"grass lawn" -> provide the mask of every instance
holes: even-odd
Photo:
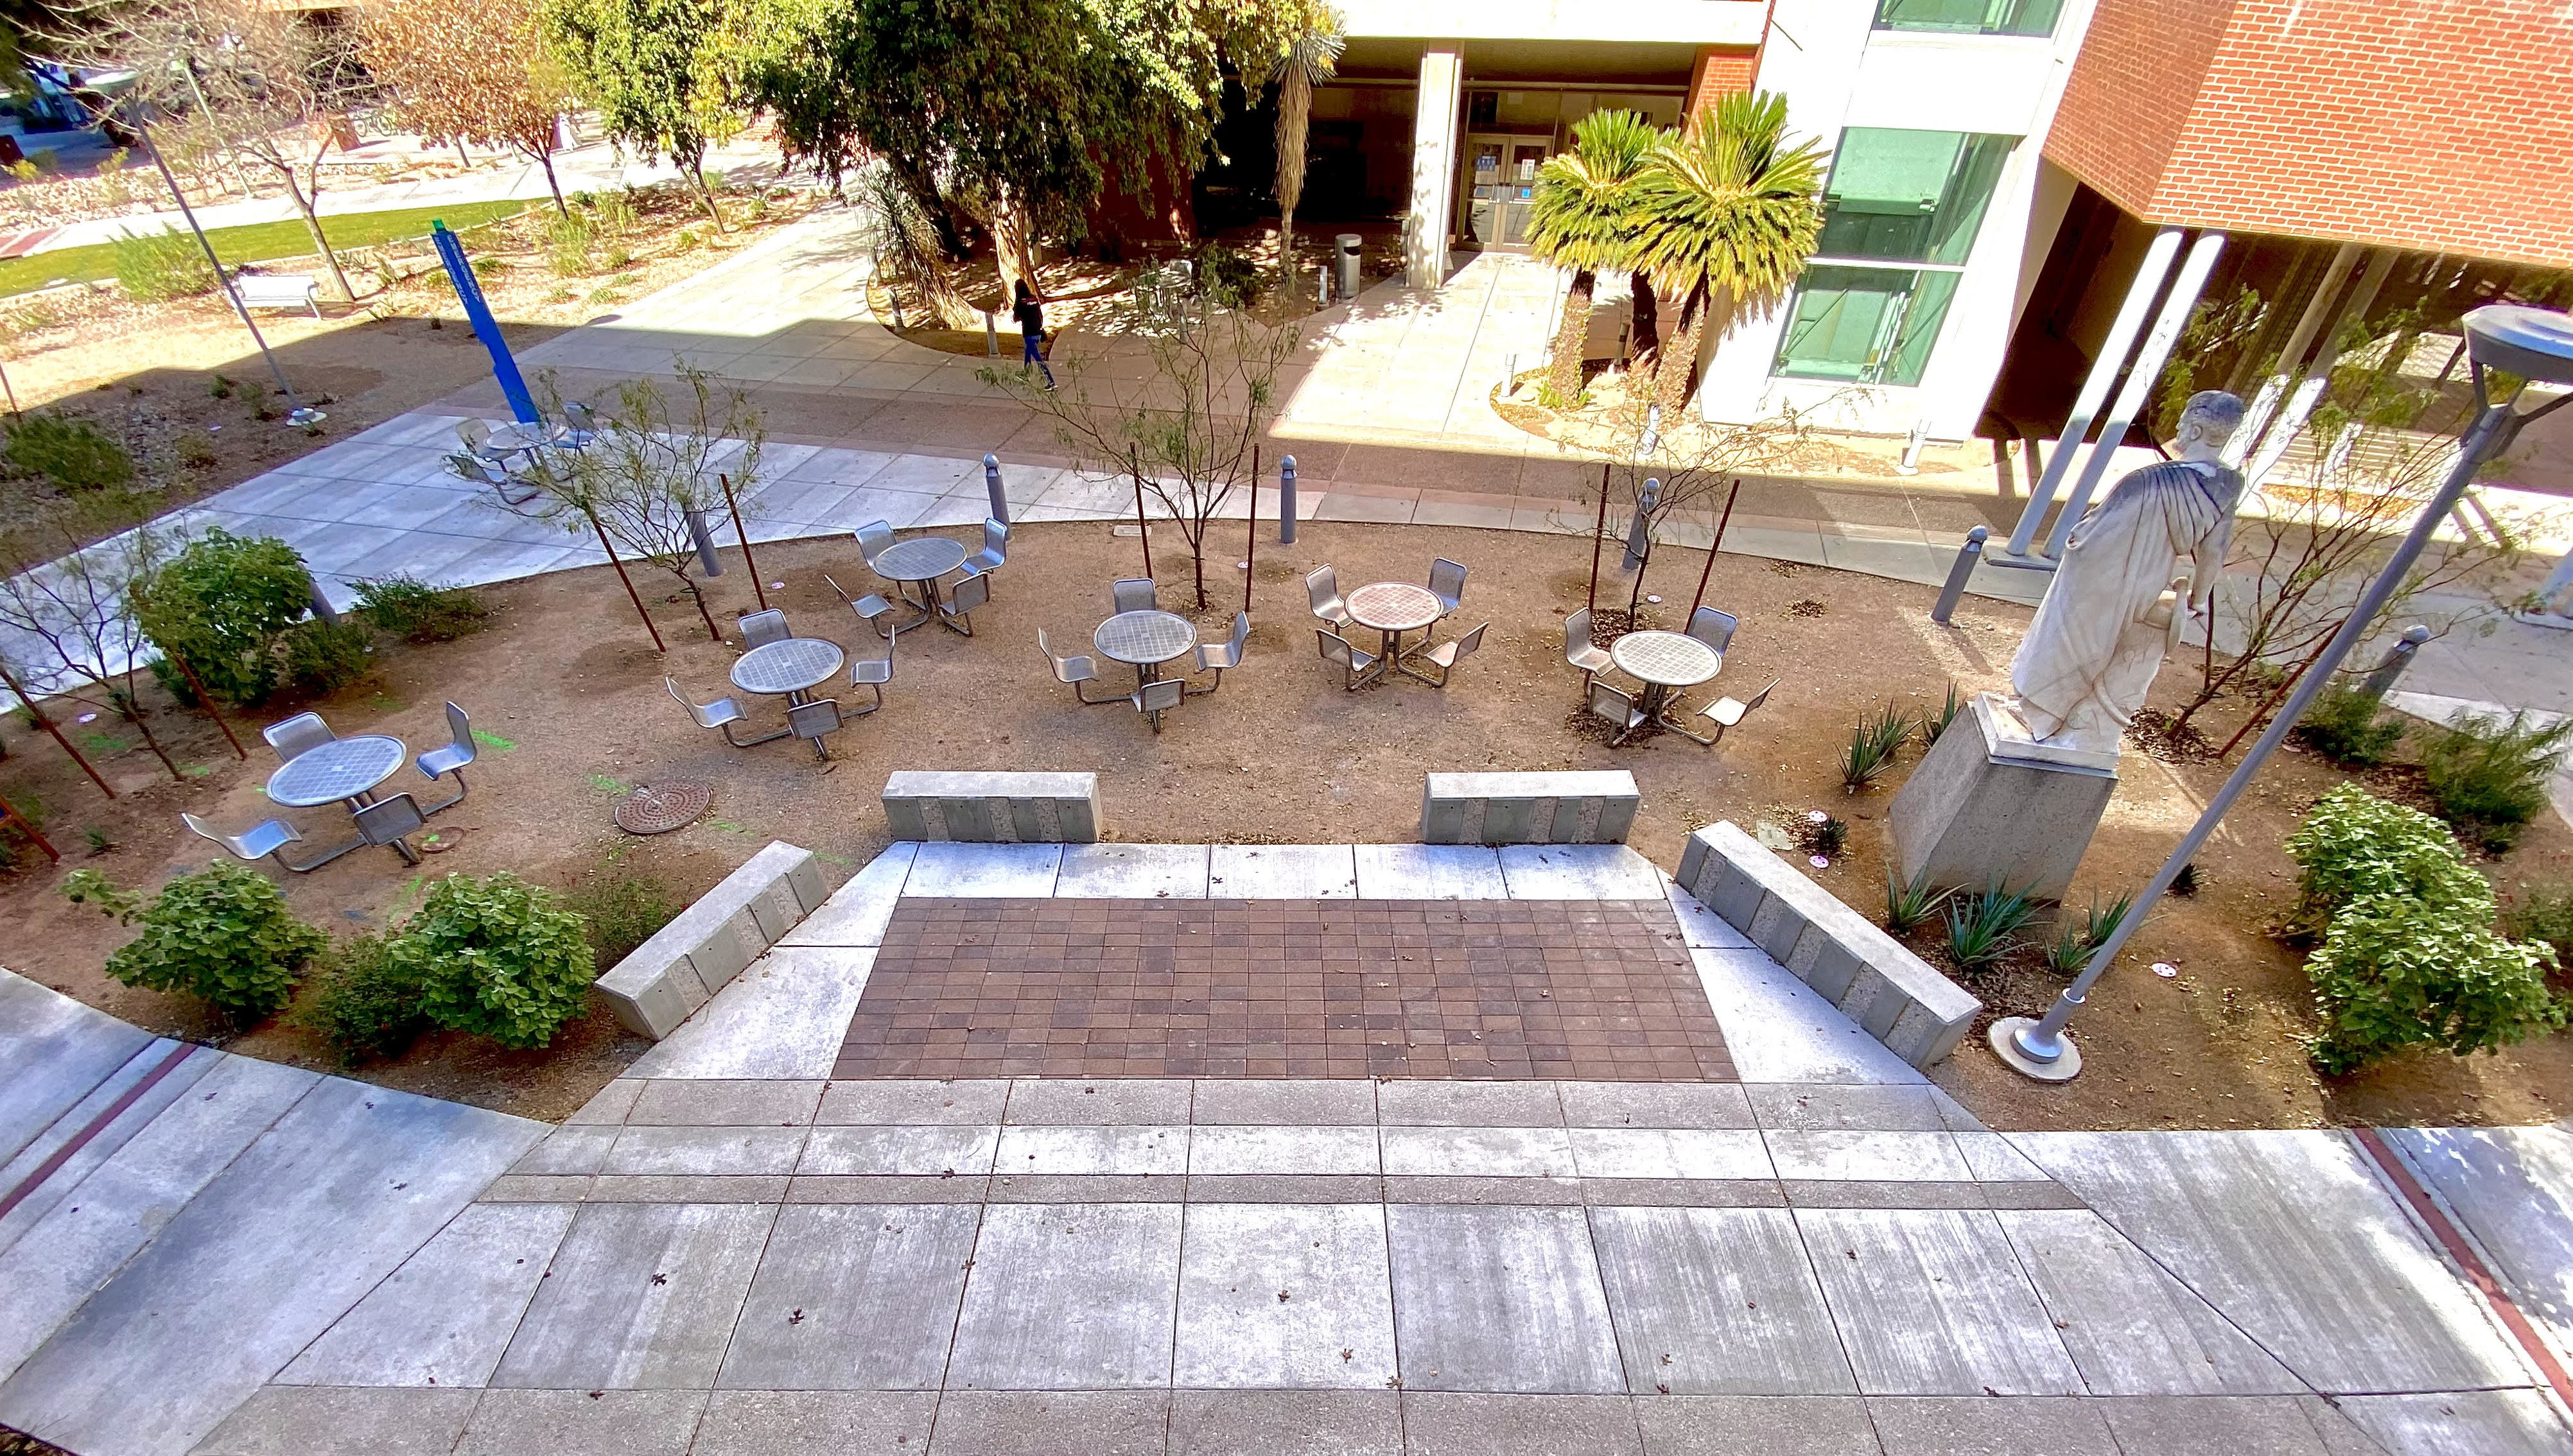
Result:
[[[322,226],[336,249],[367,247],[402,239],[426,237],[434,218],[458,230],[518,214],[530,204],[519,201],[498,201],[323,217]],[[115,245],[99,244],[50,251],[0,262],[0,297],[17,295],[60,282],[90,282],[116,278]],[[278,222],[217,229],[208,235],[226,266],[311,255],[311,238],[299,218]],[[145,230],[139,221],[133,228],[138,235]]]

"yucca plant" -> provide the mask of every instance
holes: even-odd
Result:
[[[2104,909],[2095,899],[2080,925],[2072,923],[2068,915],[2063,919],[2064,931],[2048,948],[2046,959],[2051,970],[2066,976],[2078,974],[2091,958],[2114,934],[2134,904],[2132,891],[2121,894]]]
[[[1863,718],[1854,728],[1851,743],[1845,752],[1842,765],[1845,790],[1853,794],[1861,791],[1893,765],[1900,750],[1910,738],[1912,723],[1899,709],[1889,705]]]
[[[1273,183],[1281,212],[1281,277],[1292,278],[1295,272],[1294,215],[1304,180],[1311,99],[1316,86],[1332,77],[1344,46],[1341,17],[1326,4],[1309,3],[1301,7],[1283,39],[1282,49],[1244,79],[1255,95],[1272,76],[1280,83],[1279,104],[1275,133],[1277,165]]]
[[[1960,969],[1980,970],[1996,962],[2020,945],[2017,933],[2028,925],[2036,913],[2036,903],[2026,894],[1996,886],[1980,894],[1953,900],[1947,910],[1948,952]]]
[[[1932,890],[1926,869],[1907,883],[1899,880],[1889,870],[1887,886],[1887,930],[1897,937],[1908,936],[1929,924],[1951,897],[1951,890]]]
[[[1947,686],[1944,703],[1939,709],[1922,711],[1919,720],[1919,728],[1925,748],[1933,745],[1945,730],[1961,715],[1966,702],[1961,696],[1952,680]]]
[[[1538,173],[1529,212],[1529,245],[1532,256],[1571,272],[1562,319],[1552,346],[1545,386],[1548,404],[1569,408],[1580,394],[1582,358],[1598,271],[1627,269],[1631,265],[1634,236],[1631,220],[1635,184],[1665,134],[1636,112],[1613,110],[1592,113],[1574,126],[1572,148],[1548,159]]]

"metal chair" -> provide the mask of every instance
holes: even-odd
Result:
[[[1358,674],[1373,666],[1377,660],[1376,656],[1355,647],[1330,629],[1316,627],[1317,649],[1324,660],[1340,665],[1343,670],[1345,689],[1352,691],[1365,684],[1358,682]]]
[[[277,819],[264,820],[238,836],[223,834],[193,814],[183,812],[180,817],[191,832],[222,846],[239,859],[250,863],[262,858],[275,858],[280,865],[291,870],[300,869],[285,859],[283,852],[285,845],[302,842],[303,836],[292,825]]]
[[[1434,558],[1426,585],[1441,604],[1441,617],[1458,610],[1468,571],[1463,564],[1444,558]]]
[[[455,452],[445,456],[451,469],[462,478],[488,485],[505,506],[514,508],[526,505],[542,493],[534,484],[508,470],[492,459],[471,453]]]
[[[263,736],[283,762],[288,762],[314,747],[336,739],[336,735],[318,714],[306,711],[263,729]]]
[[[433,814],[462,801],[468,791],[460,770],[476,761],[477,753],[468,717],[458,705],[448,702],[444,706],[450,733],[450,744],[425,751],[417,757],[416,766],[425,777],[432,781],[445,774],[454,775],[456,792],[450,797],[426,807],[425,813]]]
[[[781,731],[750,740],[741,740],[734,736],[730,724],[747,720],[747,715],[733,698],[726,696],[701,706],[690,702],[680,691],[674,679],[665,677],[665,686],[671,696],[688,710],[698,727],[720,730],[728,743],[736,747],[754,746],[787,735]]]
[[[940,614],[952,625],[961,624],[961,630],[969,637],[973,635],[970,619],[970,611],[988,604],[990,597],[990,575],[979,573],[959,579],[939,603]]]
[[[1154,732],[1158,734],[1162,727],[1160,719],[1162,713],[1180,707],[1185,695],[1185,680],[1178,678],[1166,678],[1148,682],[1130,697],[1130,701],[1151,720]]]
[[[409,844],[406,835],[426,829],[426,819],[417,801],[409,793],[397,793],[363,806],[355,811],[354,817],[364,843],[376,845],[388,845],[397,849],[407,863],[419,865],[422,856]]]
[[[874,561],[881,551],[895,543],[894,531],[887,520],[880,519],[860,525],[854,533],[863,559],[872,568]]]
[[[968,557],[960,568],[966,576],[985,575],[996,570],[1006,562],[1009,525],[998,518],[987,517],[982,526],[984,546],[981,551]]]
[[[1041,652],[1048,658],[1058,682],[1075,686],[1077,700],[1086,705],[1107,705],[1124,699],[1114,696],[1104,699],[1089,699],[1082,690],[1081,683],[1099,680],[1095,659],[1086,654],[1063,657],[1053,653],[1044,630],[1039,628],[1037,639]]]
[[[873,694],[873,701],[870,706],[847,713],[849,717],[861,716],[879,710],[883,705],[882,687],[890,682],[893,675],[894,641],[888,638],[887,650],[882,657],[858,658],[851,663],[851,686],[869,686]]]
[[[1224,642],[1199,645],[1194,651],[1196,671],[1210,671],[1216,674],[1215,682],[1206,687],[1188,689],[1193,693],[1202,694],[1214,692],[1221,685],[1223,671],[1241,665],[1251,626],[1248,612],[1237,612],[1230,638]]]
[[[1112,600],[1115,613],[1158,609],[1156,583],[1151,578],[1120,579],[1112,585]]]
[[[1725,730],[1736,725],[1763,704],[1780,679],[1774,677],[1747,701],[1738,701],[1729,697],[1721,697],[1701,710],[1701,715],[1717,724],[1716,740],[1720,740]]]
[[[790,638],[792,634],[782,610],[771,608],[741,616],[737,621],[743,636],[745,648],[751,649]]]
[[[599,422],[591,405],[581,401],[565,401],[562,405],[564,424],[554,442],[562,447],[576,451],[584,449],[595,437],[599,430]]]
[[[824,579],[844,602],[850,606],[861,621],[879,636],[891,637],[883,628],[883,620],[892,610],[892,603],[881,594],[869,593],[853,599],[829,574],[824,573]]]
[[[1594,678],[1588,683],[1587,702],[1590,712],[1614,725],[1618,731],[1612,739],[1612,746],[1621,745],[1628,734],[1644,724],[1646,718],[1631,696],[1610,684],[1598,681]]]
[[[1720,655],[1726,651],[1733,636],[1738,628],[1738,619],[1732,614],[1710,607],[1701,606],[1692,612],[1685,634],[1704,642]]]
[[[1334,568],[1326,564],[1315,568],[1305,576],[1311,613],[1315,617],[1336,627],[1348,625],[1351,620],[1337,588]]]
[[[1476,652],[1479,648],[1488,623],[1484,623],[1461,636],[1428,648],[1415,655],[1440,669],[1435,685],[1443,690],[1457,661]]]
[[[841,728],[843,720],[836,700],[826,698],[810,700],[790,706],[787,712],[788,730],[792,735],[810,741],[819,759],[827,760],[830,756],[824,740],[826,735]]]
[[[1585,684],[1600,671],[1612,665],[1611,654],[1591,642],[1591,609],[1586,607],[1567,616],[1565,620],[1566,658],[1569,664],[1585,672]]]

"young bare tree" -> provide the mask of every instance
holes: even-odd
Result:
[[[1026,367],[979,369],[983,381],[1002,387],[1046,418],[1086,475],[1132,481],[1147,503],[1168,515],[1190,548],[1197,610],[1212,607],[1206,567],[1209,533],[1228,505],[1255,485],[1255,451],[1279,409],[1278,374],[1302,342],[1296,328],[1267,326],[1235,301],[1204,294],[1167,301],[1147,301],[1111,316],[1106,332],[1138,335],[1148,348],[1153,368],[1132,383],[1099,378],[1078,361],[1062,365],[1060,388],[1049,388]]]
[[[1645,510],[1649,537],[1658,539],[1683,518],[1705,517],[1711,525],[1735,482],[1745,475],[1791,475],[1815,469],[1827,452],[1813,421],[1838,409],[1841,396],[1836,395],[1804,410],[1785,406],[1777,414],[1739,425],[1686,420],[1667,437],[1648,433],[1651,404],[1640,396],[1629,400],[1618,415],[1617,428],[1626,445],[1608,469],[1608,530],[1620,534],[1630,529],[1648,480],[1656,482],[1651,503]],[[1650,558],[1633,573],[1628,611],[1634,611]]]
[[[129,593],[136,583],[149,578],[168,557],[176,542],[161,528],[148,522],[84,546],[103,518],[86,506],[65,501],[0,538],[0,634],[16,639],[8,644],[8,659],[33,676],[22,678],[30,692],[57,694],[125,719],[177,782],[184,776],[157,737],[139,695],[153,649],[128,604]]]
[[[511,149],[543,167],[558,213],[567,213],[552,161],[558,115],[570,105],[568,82],[545,49],[535,0],[480,0],[463,6],[446,0],[373,0],[359,12],[360,54],[370,72],[395,91],[401,116],[431,145],[458,143]]]

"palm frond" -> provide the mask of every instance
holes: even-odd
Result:
[[[1793,283],[1818,245],[1823,216],[1819,195],[1826,176],[1827,153],[1812,138],[1789,146],[1785,98],[1772,93],[1738,93],[1694,114],[1681,132],[1664,140],[1635,186],[1635,263],[1669,293],[1724,293],[1745,304],[1775,300]]]
[[[1613,110],[1593,113],[1574,126],[1573,147],[1548,159],[1539,171],[1530,207],[1529,238],[1531,252],[1541,260],[1578,271],[1627,268],[1633,237],[1633,192],[1665,134],[1637,112]]]

